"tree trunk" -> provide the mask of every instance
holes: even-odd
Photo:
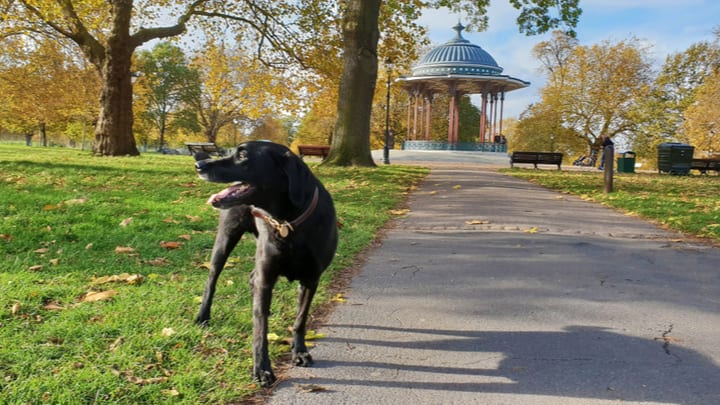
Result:
[[[370,150],[370,124],[372,104],[377,77],[377,47],[379,36],[378,22],[381,0],[349,0],[343,20],[344,67],[339,91],[338,110],[335,135],[332,140],[331,151],[323,164],[342,166],[375,166]]]
[[[102,89],[100,99],[100,113],[95,132],[94,154],[108,156],[139,155],[133,133],[132,89],[131,72],[131,57],[134,51],[134,46],[129,35],[129,29],[132,10],[132,1],[126,0],[113,2],[112,19],[113,17],[112,29],[109,34],[101,69]]]

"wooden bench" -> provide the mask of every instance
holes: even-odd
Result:
[[[537,164],[550,164],[557,165],[559,171],[560,170],[563,157],[563,153],[547,152],[538,152],[516,151],[511,154],[510,162],[511,168],[516,163],[526,163],[533,164],[536,169],[538,168]]]
[[[702,174],[708,174],[708,171],[714,170],[715,172],[720,174],[720,159],[692,159],[690,169],[698,170]]]
[[[330,146],[328,145],[298,145],[299,157],[303,158],[306,156],[320,156],[324,160],[327,156],[329,152]]]
[[[200,142],[196,143],[185,143],[191,155],[194,155],[199,152],[203,152],[212,155],[222,156],[225,152],[225,150],[214,143],[204,142]]]

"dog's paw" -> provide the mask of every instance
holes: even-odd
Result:
[[[209,326],[209,319],[203,319],[199,317],[195,319],[194,323],[199,326],[204,328]]]
[[[272,371],[262,370],[258,370],[254,372],[254,378],[259,382],[262,387],[267,388],[271,387],[276,381],[276,377],[274,375]]]
[[[293,364],[300,367],[308,367],[312,365],[313,361],[311,355],[307,352],[296,352],[298,353],[293,353]]]

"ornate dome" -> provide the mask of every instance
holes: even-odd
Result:
[[[497,63],[491,55],[480,47],[463,38],[461,32],[465,28],[462,24],[458,23],[453,29],[457,32],[456,36],[450,41],[432,50],[423,57],[418,65],[413,68],[413,76],[473,75],[479,76],[500,75],[503,70]]]

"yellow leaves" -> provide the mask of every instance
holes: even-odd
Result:
[[[523,232],[531,234],[534,234],[538,232],[540,230],[536,227],[534,226],[523,230]]]
[[[129,217],[125,219],[118,225],[122,227],[127,227],[127,226],[134,221],[133,217]]]
[[[398,216],[403,216],[407,215],[410,211],[409,209],[394,209],[389,211],[391,215]]]
[[[344,297],[343,293],[337,293],[331,298],[331,302],[345,303],[348,300]]]
[[[80,298],[80,302],[94,302],[105,301],[109,300],[119,293],[115,290],[108,290],[104,291],[97,292],[93,291],[89,291]]]
[[[161,333],[162,335],[163,336],[168,337],[176,334],[177,333],[173,328],[165,327],[167,328],[163,328]]]
[[[462,188],[462,186],[460,185],[454,185],[453,188],[454,190],[458,190]]]
[[[130,285],[137,284],[141,283],[144,279],[142,275],[138,274],[121,273],[120,275],[105,276],[97,278],[93,277],[91,281],[91,285],[98,285],[116,282],[124,283]]]
[[[482,225],[491,223],[487,220],[473,219],[471,220],[469,220],[465,221],[465,224],[468,225]]]

